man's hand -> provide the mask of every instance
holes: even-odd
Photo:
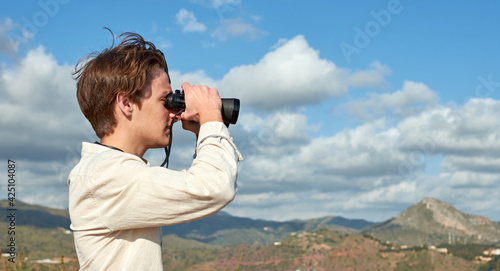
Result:
[[[197,137],[198,137],[200,126],[200,125],[198,122],[185,120],[181,120],[182,124],[182,128],[185,130],[193,132]]]
[[[185,82],[181,86],[184,91],[184,95],[186,107],[185,111],[180,115],[184,129],[192,131],[196,134],[198,134],[199,128],[202,124],[212,121],[217,121],[222,122],[221,109],[222,106],[221,99],[218,93],[217,89],[198,85],[191,86],[189,83]]]

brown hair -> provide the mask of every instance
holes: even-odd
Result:
[[[77,98],[81,110],[90,123],[99,138],[112,133],[116,125],[113,108],[113,104],[118,93],[122,92],[134,102],[140,104],[144,95],[143,91],[147,83],[151,81],[151,75],[157,67],[162,68],[168,74],[168,67],[163,53],[159,50],[150,42],[146,41],[139,35],[135,33],[127,32],[117,36],[123,40],[118,46],[114,47],[115,38],[111,30],[105,28],[110,31],[113,37],[113,42],[110,48],[105,49],[101,52],[94,52],[86,57],[79,60],[75,68],[75,72],[77,83]]]

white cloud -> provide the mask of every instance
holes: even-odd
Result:
[[[244,22],[242,19],[238,18],[236,19],[222,19],[220,22],[220,26],[215,29],[212,33],[212,37],[213,37],[221,41],[225,41],[231,37],[243,37],[250,41],[256,40],[268,34],[266,33],[268,32],[255,28],[252,24]]]
[[[500,181],[500,177],[497,171],[497,174],[480,173],[476,172],[458,171],[454,171],[450,176],[449,180],[452,187],[463,188],[486,188],[486,189],[490,188],[494,189],[496,185],[494,185]]]
[[[211,86],[212,86],[216,85],[213,79],[207,76],[203,70],[199,70],[182,74],[178,71],[174,70],[170,70],[169,73],[170,78],[171,76],[171,83],[172,89],[180,89],[182,83],[187,82],[194,85],[195,84]]]
[[[242,0],[190,0],[191,3],[203,5],[208,5],[214,8],[219,8],[225,6],[236,6],[241,4],[242,2]]]
[[[431,148],[430,152],[468,156],[496,156],[500,151],[500,115],[500,101],[489,99],[479,99],[475,98],[468,101],[464,106],[458,107],[452,104],[445,106],[438,106],[425,111],[418,115],[406,118],[398,124],[398,129],[407,136],[401,138],[400,143],[402,148],[410,150],[416,150],[418,145],[427,144]]]
[[[302,35],[281,43],[254,65],[238,66],[231,70],[218,82],[201,70],[185,73],[171,71],[173,88],[179,88],[184,81],[215,86],[223,91],[220,96],[238,96],[247,108],[280,109],[271,111],[242,111],[237,125],[230,127],[230,131],[245,159],[240,165],[238,195],[227,211],[235,215],[281,219],[308,218],[330,215],[340,215],[380,221],[398,213],[425,196],[432,196],[456,205],[466,212],[477,211],[484,215],[496,217],[499,210],[500,173],[497,166],[500,161],[500,101],[491,99],[471,99],[465,105],[448,104],[439,106],[437,94],[422,83],[406,81],[400,89],[382,94],[372,94],[349,105],[365,106],[367,122],[333,133],[315,137],[310,131],[318,126],[307,115],[305,105],[329,97],[342,96],[351,87],[363,85],[379,88],[390,69],[375,62],[368,70],[352,71],[337,67],[333,62],[319,57],[319,52],[310,47]],[[13,67],[0,69],[0,142],[1,156],[5,159],[16,159],[22,167],[23,193],[20,199],[63,208],[67,204],[65,176],[78,159],[80,141],[90,141],[93,134],[89,125],[79,110],[75,96],[75,83],[71,76],[72,68],[67,65],[59,65],[54,57],[40,47],[31,51]],[[175,129],[172,168],[184,168],[189,166],[194,149],[194,136],[181,132],[179,125]],[[427,173],[428,156],[441,156],[439,172]],[[164,156],[162,149],[150,154],[153,164],[160,164]],[[292,110],[281,109],[295,105]],[[0,176],[6,170],[0,167]],[[400,112],[393,115],[385,112]]]
[[[158,49],[165,50],[171,47],[172,47],[172,43],[169,41],[167,41],[160,37],[159,36],[156,40],[156,45]]]
[[[0,21],[0,52],[9,56],[16,56],[15,54],[18,50],[21,43],[25,43],[34,36],[27,31],[26,31],[18,24],[14,22],[10,18],[6,17],[3,21],[4,22]]]
[[[191,12],[185,9],[181,9],[176,15],[177,24],[181,25],[183,28],[183,32],[203,32],[206,30],[206,26],[203,24],[198,22],[193,12]]]
[[[244,130],[234,136],[246,138],[239,145],[247,155],[240,174],[242,185],[240,190],[245,196],[241,203],[236,199],[235,207],[240,213],[245,211],[259,213],[258,206],[266,204],[265,199],[270,195],[287,195],[292,192],[300,202],[300,207],[290,202],[269,209],[288,210],[287,204],[302,209],[311,210],[311,217],[332,214],[362,217],[375,220],[387,219],[387,214],[396,215],[425,196],[432,196],[456,205],[466,212],[479,211],[490,217],[493,213],[479,206],[468,206],[464,203],[483,197],[486,206],[497,206],[499,200],[487,194],[500,188],[500,170],[496,168],[500,159],[500,146],[498,142],[500,135],[500,114],[500,102],[489,99],[473,99],[461,107],[453,105],[425,107],[411,116],[402,116],[399,121],[380,119],[373,120],[351,129],[345,129],[332,135],[313,138],[307,136],[309,122],[299,120],[306,117],[301,113],[285,113],[282,121],[275,123],[276,115],[270,114],[266,119],[253,114],[243,117],[240,124]],[[398,90],[388,96],[384,108],[394,110],[412,101],[412,96],[404,95]],[[428,162],[436,162],[425,158],[438,155],[443,156],[441,172],[446,174],[429,175],[424,172]],[[296,137],[290,141],[282,140],[280,127],[290,126],[289,135]],[[277,216],[281,220],[290,218],[300,212],[291,211]],[[428,92],[428,98],[418,99],[435,103],[435,92]],[[409,90],[413,83],[408,82],[403,89]],[[424,85],[416,84],[417,89],[427,89]],[[260,129],[264,136],[254,133]],[[252,207],[252,201],[260,202]],[[291,124],[298,124],[299,130]]]
[[[258,22],[262,20],[262,16],[260,15],[250,15],[250,17],[253,21]]]
[[[240,5],[242,1],[240,0],[209,0],[211,1],[211,5],[215,8],[218,8],[222,6],[227,5],[233,6]]]
[[[0,70],[0,115],[0,158],[15,160],[18,167],[19,190],[20,200],[53,207],[63,208],[67,206],[67,187],[66,180],[69,172],[79,159],[81,141],[92,141],[96,138],[90,126],[79,109],[76,99],[76,86],[71,74],[73,68],[66,65],[59,65],[53,56],[45,52],[45,48],[41,46],[28,53],[10,68]]]
[[[156,35],[157,33],[157,24],[154,22],[152,22],[152,33]]]
[[[275,49],[268,53],[256,64],[243,65],[232,68],[217,85],[222,89],[230,90],[234,97],[239,97],[247,104],[256,108],[270,110],[290,106],[313,104],[332,97],[340,97],[346,93],[351,86],[357,86],[376,87],[383,83],[384,76],[390,72],[388,68],[377,63],[370,66],[369,70],[353,72],[339,67],[329,60],[320,58],[318,51],[310,47],[304,36],[299,35],[288,41],[280,40]]]
[[[1,157],[16,157],[23,159],[38,160],[64,158],[67,152],[66,146],[75,146],[76,140],[89,137],[88,130],[90,126],[81,113],[75,97],[76,90],[75,83],[71,76],[72,68],[66,65],[59,66],[53,56],[45,53],[44,48],[40,46],[36,49],[28,52],[27,56],[11,69],[0,70],[0,85],[5,86],[0,95],[0,122],[2,126],[0,133]]]
[[[383,66],[379,61],[374,61],[369,65],[368,70],[363,70],[352,72],[348,71],[351,75],[347,78],[347,84],[353,87],[368,87],[373,88],[374,86],[381,85],[385,82],[385,77],[391,73],[390,69],[386,66]]]
[[[405,203],[409,205],[413,204],[421,200],[423,195],[418,192],[417,180],[413,179],[409,179],[404,181],[373,189],[368,191],[364,193],[360,193],[354,197],[349,200],[349,204],[345,204],[347,209],[352,209],[352,205],[358,208],[362,206],[355,206],[358,205],[364,205],[363,208],[373,208],[375,204],[378,208],[379,207],[384,204]]]
[[[217,45],[216,44],[215,42],[201,42],[203,48],[213,48]]]
[[[421,112],[423,108],[436,105],[438,100],[438,95],[424,84],[410,81],[405,81],[401,90],[391,93],[370,93],[366,99],[360,99],[347,103],[343,108],[348,112],[355,115],[360,118],[364,119],[383,116],[389,113],[389,111],[399,117],[404,117]]]
[[[452,173],[458,171],[471,171],[479,173],[486,173],[484,174],[493,173],[500,173],[500,168],[497,166],[500,165],[500,157],[482,156],[477,156],[471,157],[468,155],[466,156],[448,155],[443,161],[441,168],[443,171]]]
[[[378,177],[387,175],[391,172],[397,172],[400,161],[404,158],[402,154],[398,152],[396,143],[399,136],[399,132],[387,127],[384,120],[382,119],[359,126],[354,129],[346,129],[330,137],[322,137],[312,140],[309,146],[302,148],[300,155],[300,159],[304,166],[311,166],[316,167],[316,171],[342,178],[357,178],[370,176],[375,179]]]

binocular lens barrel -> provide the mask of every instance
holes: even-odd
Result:
[[[228,98],[222,98],[222,107],[221,111],[223,122],[227,125],[232,124],[236,124],[239,115],[240,103],[240,99]],[[176,90],[168,95],[167,95],[164,107],[167,109],[174,109],[178,110],[185,109],[185,105],[184,94],[181,90]]]
[[[240,101],[239,99],[229,98],[222,98],[222,116],[224,123],[235,124],[236,124],[239,114],[240,105]]]

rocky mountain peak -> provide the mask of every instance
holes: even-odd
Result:
[[[461,212],[452,206],[446,203],[433,198],[427,197],[422,200],[419,204],[425,205],[425,208],[433,213],[433,221],[441,225],[446,228],[453,228],[464,232],[470,235],[473,234],[477,234],[477,232],[471,228],[479,226],[487,226],[495,224],[488,218],[480,216],[467,214]]]
[[[428,197],[422,200],[418,203],[408,208],[393,220],[391,222],[392,225],[397,225],[405,228],[417,230],[421,232],[454,236],[461,236],[478,240],[486,238],[493,240],[500,240],[500,225],[483,216],[473,215],[464,213],[449,204],[434,198]]]

